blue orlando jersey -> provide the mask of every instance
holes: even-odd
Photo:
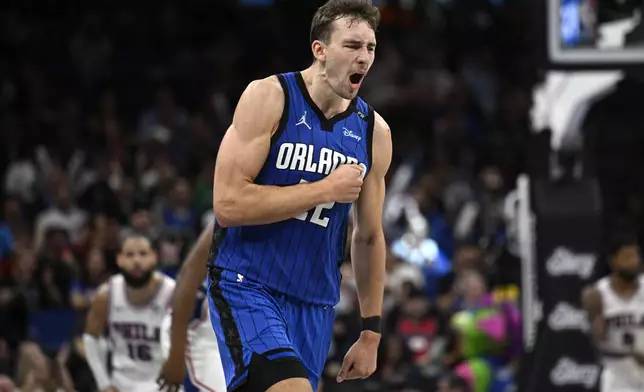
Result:
[[[240,283],[245,277],[278,292],[312,304],[334,305],[338,302],[340,278],[339,267],[344,255],[350,204],[330,202],[316,207],[289,220],[265,225],[223,228],[216,226],[213,243],[219,245],[217,251],[212,256],[217,267],[236,272]],[[374,124],[374,113],[372,108],[359,97],[352,100],[347,110],[327,119],[311,98],[299,72],[277,75],[285,95],[285,105],[278,129],[273,136],[269,154],[261,171],[255,180],[255,184],[285,186],[321,180],[341,164],[357,164],[363,167],[365,176],[371,167],[371,149]]]

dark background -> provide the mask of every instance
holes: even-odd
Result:
[[[243,7],[235,1],[216,1],[81,3],[7,0],[0,7],[0,173],[4,173],[0,217],[0,371],[25,390],[34,385],[53,389],[68,373],[79,392],[93,389],[79,336],[92,291],[116,270],[115,259],[120,237],[134,230],[154,238],[163,271],[173,276],[198,233],[212,217],[212,170],[220,140],[229,124],[238,96],[252,79],[307,67],[311,61],[308,34],[311,17],[320,1],[276,1],[271,7]],[[351,272],[345,264],[342,296],[323,391],[434,391],[440,378],[480,366],[491,380],[476,379],[477,391],[506,391],[511,385],[521,351],[517,301],[520,264],[516,256],[516,228],[507,222],[506,199],[520,173],[534,170],[528,163],[534,144],[529,117],[532,89],[539,77],[531,4],[519,0],[380,0],[382,13],[376,62],[360,93],[391,125],[394,149],[384,220],[389,247],[385,329],[378,373],[369,380],[337,386],[333,380],[342,357],[357,335],[357,305]],[[468,343],[472,338],[455,324],[456,315],[476,314],[480,309],[496,311],[509,327],[503,341],[491,348]],[[625,198],[618,183],[604,191],[616,200]],[[451,379],[439,390],[466,391]],[[622,154],[619,145],[599,159]],[[622,218],[632,216],[618,202]],[[601,173],[610,180],[613,168]]]

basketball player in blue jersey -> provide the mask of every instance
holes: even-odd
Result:
[[[211,321],[218,339],[228,391],[315,392],[326,359],[331,339],[335,305],[339,299],[340,272],[350,208],[355,201],[352,243],[352,257],[364,328],[358,340],[347,353],[337,381],[368,377],[375,371],[385,275],[385,242],[381,222],[385,185],[384,178],[390,164],[392,151],[389,126],[369,105],[357,96],[358,90],[374,59],[379,11],[369,0],[331,0],[317,10],[311,25],[311,44],[314,60],[310,67],[300,72],[282,74],[251,82],[240,98],[232,123],[221,144],[215,168],[214,183],[214,211],[216,216],[208,274]]]

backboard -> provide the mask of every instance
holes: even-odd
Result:
[[[547,61],[547,68],[556,69],[621,69],[644,65],[644,0],[536,0],[546,6],[539,11],[541,24],[545,27],[541,32],[545,35],[543,52]]]

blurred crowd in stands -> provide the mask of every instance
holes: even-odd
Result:
[[[162,271],[172,276],[201,229],[212,219],[212,173],[219,143],[231,119],[238,96],[249,81],[275,73],[306,68],[311,60],[308,42],[309,18],[321,1],[278,1],[270,8],[242,8],[233,1],[202,2],[196,1],[114,4],[42,2],[35,8],[19,0],[4,1],[0,15],[0,171],[2,178],[0,221],[0,375],[0,390],[13,384],[25,391],[93,391],[93,378],[84,360],[81,338],[85,313],[95,288],[117,271],[115,260],[121,236],[132,231],[146,234],[156,242]],[[368,380],[337,385],[334,380],[344,354],[359,332],[357,305],[350,264],[343,265],[342,299],[338,305],[335,332],[322,391],[420,391],[465,392],[509,391],[520,350],[520,323],[517,303],[519,266],[512,244],[513,234],[505,219],[506,199],[523,167],[529,124],[530,91],[536,77],[531,58],[527,11],[519,0],[384,0],[376,62],[360,94],[389,121],[394,139],[394,162],[390,171],[384,219],[389,246],[385,325],[377,374]]]

